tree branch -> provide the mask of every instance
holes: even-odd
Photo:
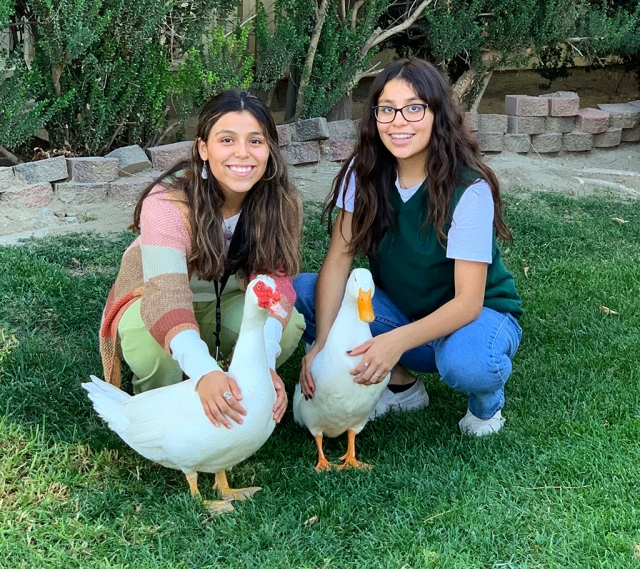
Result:
[[[354,5],[352,9],[351,20],[351,29],[355,29],[356,25],[357,25],[357,18],[359,10],[364,4],[367,0],[357,0]]]
[[[421,16],[423,12],[434,0],[423,0],[419,6],[401,23],[384,31],[376,29],[361,49],[360,53],[363,58],[372,48],[388,39],[389,38],[407,29]]]
[[[22,161],[16,156],[4,147],[0,145],[0,154],[1,154],[14,164],[20,164]]]
[[[317,49],[318,44],[325,20],[327,10],[328,0],[322,0],[317,13],[318,15],[312,36],[311,35],[310,43],[307,54],[307,59],[303,69],[299,86],[295,112],[292,121],[298,120],[302,114],[304,101],[304,95],[309,82]]]

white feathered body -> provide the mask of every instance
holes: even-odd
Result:
[[[355,300],[347,292],[324,347],[317,355],[312,362],[310,370],[315,384],[315,393],[313,398],[306,400],[298,383],[295,391],[293,404],[294,418],[298,423],[308,428],[312,435],[322,434],[331,437],[336,437],[350,429],[359,434],[369,420],[370,415],[388,383],[390,374],[380,383],[372,385],[357,384],[350,372],[361,360],[363,356],[349,356],[346,352],[367,341],[372,337],[368,324],[360,320]],[[361,271],[366,269],[355,269]]]
[[[167,467],[180,470],[184,473],[201,472],[215,473],[232,467],[255,453],[266,441],[274,430],[273,409],[276,397],[267,361],[263,330],[265,317],[247,319],[246,310],[240,333],[228,374],[238,382],[243,398],[241,403],[247,411],[240,426],[231,420],[232,430],[223,426],[215,427],[205,415],[196,387],[196,381],[190,379],[177,384],[148,391],[132,397],[114,386],[92,376],[92,382],[83,384],[98,413],[129,446],[146,458]]]

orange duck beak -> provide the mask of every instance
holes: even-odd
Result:
[[[374,313],[372,303],[372,292],[370,288],[367,292],[360,289],[359,290],[357,301],[358,313],[359,317],[363,322],[370,323],[374,321]]]

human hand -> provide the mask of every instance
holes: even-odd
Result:
[[[315,391],[315,384],[310,369],[313,360],[320,350],[315,343],[309,350],[303,358],[301,362],[301,369],[299,383],[300,381],[301,390],[306,399],[313,398]]]
[[[362,360],[349,372],[354,376],[354,381],[359,384],[368,385],[376,384],[382,382],[398,362],[404,351],[400,345],[393,338],[389,332],[375,337],[347,352],[352,357],[363,355]]]
[[[240,403],[242,396],[239,388],[235,380],[220,370],[216,370],[204,375],[197,384],[196,390],[198,393],[205,413],[214,426],[218,428],[221,424],[229,429],[233,428],[229,418],[238,424],[243,424],[242,416],[248,414]]]
[[[274,369],[270,369],[271,378],[276,392],[277,398],[273,410],[273,417],[276,423],[280,422],[286,410],[288,402],[287,394],[282,380]]]

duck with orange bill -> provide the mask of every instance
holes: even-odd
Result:
[[[318,452],[317,471],[328,470],[331,466],[323,452],[323,436],[336,437],[347,431],[348,448],[338,468],[350,467],[367,468],[371,466],[356,460],[355,437],[364,428],[389,381],[390,373],[379,383],[367,385],[356,382],[352,371],[360,362],[363,356],[351,356],[348,352],[372,338],[369,325],[374,319],[372,304],[375,287],[371,274],[367,269],[359,268],[353,270],[347,282],[342,304],[323,348],[314,359],[310,370],[315,383],[315,391],[313,397],[304,396],[299,383],[295,390],[293,408],[296,422],[307,427],[315,439]]]

